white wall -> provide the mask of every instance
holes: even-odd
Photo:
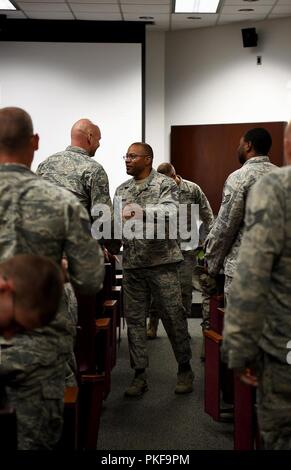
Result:
[[[291,116],[291,18],[249,24],[239,23],[217,27],[166,33],[165,133],[166,143],[166,158],[169,159],[169,138],[171,125],[248,122],[290,120]],[[256,27],[259,37],[258,48],[242,48],[241,27]],[[256,66],[256,55],[262,55],[262,66]]]
[[[111,195],[119,184],[128,178],[122,156],[126,153],[129,143],[141,140],[141,44],[83,44],[57,43],[29,43],[1,42],[0,47],[0,107],[9,106],[20,106],[31,114],[36,132],[40,134],[40,148],[37,154],[32,168],[36,169],[37,165],[51,154],[64,149],[70,142],[70,130],[74,122],[81,118],[88,118],[100,126],[102,135],[101,144],[95,158],[103,165],[109,176]]]
[[[154,167],[157,167],[161,162],[165,161],[165,79],[165,32],[147,32],[146,37],[146,123],[146,142],[152,146],[154,151]]]

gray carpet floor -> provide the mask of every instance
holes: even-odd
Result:
[[[233,424],[216,422],[204,412],[203,390],[204,386],[204,365],[200,361],[200,354],[202,342],[200,319],[188,319],[193,357],[192,366],[195,373],[194,392],[187,395],[178,396],[174,394],[177,369],[176,362],[169,341],[160,322],[157,339],[148,341],[148,346],[150,365],[147,372],[149,389],[141,399],[130,399],[123,396],[124,390],[130,384],[134,372],[130,369],[126,334],[126,330],[122,330],[122,340],[118,350],[117,363],[112,375],[112,385],[110,394],[104,403],[101,418],[97,449],[102,450],[204,450],[227,450],[233,448]]]

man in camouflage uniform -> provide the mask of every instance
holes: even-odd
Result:
[[[106,240],[99,235],[99,224],[94,225],[94,221],[99,219],[100,215],[98,205],[105,205],[108,209],[108,216],[112,220],[107,220],[107,213],[103,214],[102,221],[113,226],[113,211],[112,204],[109,192],[109,186],[108,177],[102,165],[93,159],[96,152],[100,145],[101,135],[99,127],[87,119],[81,119],[73,125],[71,132],[71,145],[64,150],[49,157],[38,166],[36,173],[51,182],[72,192],[79,200],[88,212],[92,226],[91,230],[94,237],[112,253],[115,254],[119,252],[120,246],[119,241],[113,239],[112,237]]]
[[[244,226],[245,202],[249,191],[251,187],[260,177],[276,168],[269,160],[268,155],[272,142],[269,132],[263,128],[255,128],[250,130],[241,138],[238,150],[238,158],[243,167],[229,175],[225,183],[223,193],[221,206],[218,215],[212,228],[206,240],[206,256],[208,272],[213,277],[217,276],[224,265],[225,281],[224,291],[227,300],[230,285],[236,269],[239,248],[244,230]]]
[[[6,339],[11,339],[13,336],[21,331],[27,331],[44,326],[54,319],[60,302],[63,291],[63,277],[60,269],[56,264],[46,257],[34,255],[17,255],[7,260],[0,263],[0,333]],[[6,371],[0,360],[0,420],[6,412],[12,418],[7,397],[5,383],[8,381]],[[11,421],[9,428],[1,427],[2,421],[1,419],[0,432],[0,450],[12,449],[16,433],[16,427],[13,429]],[[31,288],[31,283],[34,287],[33,291]]]
[[[0,111],[0,218],[2,222],[0,230],[0,260],[5,260],[19,253],[32,253],[49,257],[59,265],[64,254],[68,261],[68,270],[71,282],[77,293],[94,295],[101,288],[104,273],[102,253],[97,243],[90,235],[88,214],[75,197],[69,192],[37,177],[30,169],[34,153],[38,146],[38,135],[34,134],[30,116],[24,111],[18,108],[5,108]],[[65,366],[72,354],[73,346],[74,328],[62,299],[56,318],[47,326],[28,333],[18,334],[9,343],[1,337],[2,355],[2,365],[10,379],[7,391],[9,400],[16,409],[18,425],[18,449],[52,449],[60,437],[62,428],[63,398],[65,379]]]
[[[263,177],[254,186],[248,198],[245,222],[245,230],[240,249],[238,265],[230,291],[225,317],[223,352],[230,368],[234,369],[245,383],[258,386],[258,410],[259,426],[265,449],[291,450],[291,359],[290,355],[291,343],[291,317],[290,313],[291,293],[291,166],[278,169]],[[286,162],[291,165],[291,122],[286,129],[284,144]]]
[[[74,124],[71,130],[71,145],[64,150],[49,157],[38,166],[36,173],[49,181],[70,191],[76,196],[86,209],[90,217],[92,216],[91,211],[95,204],[102,203],[112,207],[109,191],[108,177],[102,165],[93,159],[97,149],[100,145],[101,133],[99,127],[95,125],[88,119],[81,119]]]
[[[161,318],[173,348],[174,353],[178,363],[178,377],[175,393],[190,393],[193,389],[193,373],[190,366],[191,352],[179,281],[178,265],[183,259],[181,252],[176,241],[168,237],[161,239],[156,235],[151,239],[147,238],[145,232],[151,223],[157,231],[156,221],[159,216],[170,218],[176,216],[178,204],[178,187],[170,178],[158,173],[152,168],[153,152],[151,147],[144,143],[134,143],[129,148],[125,157],[127,174],[134,176],[116,189],[115,202],[117,204],[117,197],[121,198],[124,220],[140,222],[143,233],[141,238],[131,238],[123,233],[123,278],[125,315],[127,320],[129,348],[131,365],[135,372],[135,376],[131,385],[125,392],[126,397],[141,396],[147,389],[145,369],[148,365],[148,357],[146,349],[146,321],[151,299],[158,302],[161,307]],[[152,220],[148,225],[143,222],[145,218]]]
[[[187,228],[190,233],[191,229],[191,204],[195,204],[199,206],[199,216],[204,226],[204,233],[206,236],[209,232],[214,220],[212,210],[208,201],[204,193],[198,185],[192,182],[183,179],[177,175],[175,169],[171,163],[163,163],[158,166],[157,171],[173,179],[176,183],[178,187],[179,199],[179,204],[187,205]],[[198,240],[179,240],[179,244],[184,258],[183,262],[179,264],[179,269],[183,306],[184,306],[186,318],[191,316],[192,296],[192,277],[196,260],[196,250],[198,246]],[[150,310],[150,318],[147,331],[147,336],[152,339],[156,337],[159,319],[159,307],[153,303]],[[208,314],[204,310],[203,319]],[[198,223],[195,219],[192,223]]]

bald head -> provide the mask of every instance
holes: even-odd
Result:
[[[180,180],[181,181],[179,176],[177,176],[176,171],[173,165],[170,163],[165,162],[165,163],[160,164],[157,169],[158,172],[173,179],[176,183],[178,185],[180,184]]]
[[[99,127],[91,122],[90,120],[86,119],[79,119],[73,126],[71,130],[71,145],[79,147],[87,151],[90,156],[94,156],[96,151],[100,144],[99,142],[101,138],[101,133]]]
[[[284,140],[284,153],[285,161],[287,165],[291,165],[291,122],[290,120],[285,129]]]
[[[170,177],[174,178],[176,176],[176,172],[175,169],[172,164],[168,163],[162,163],[158,166],[157,170],[158,172],[167,176]]]
[[[38,149],[38,141],[39,139],[37,135],[33,135],[33,126],[31,118],[27,112],[20,108],[14,107],[8,107],[0,109],[0,163],[8,163],[12,162],[24,164],[30,167],[33,157],[34,151]]]

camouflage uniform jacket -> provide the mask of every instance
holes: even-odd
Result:
[[[207,236],[213,224],[214,220],[213,213],[211,207],[207,198],[202,190],[196,183],[183,179],[179,176],[180,183],[178,184],[179,194],[179,204],[187,204],[187,228],[189,232],[191,229],[191,204],[197,204],[199,207],[199,217],[202,222],[203,226],[203,232],[205,236]]]
[[[244,229],[245,204],[247,195],[252,185],[263,175],[277,168],[272,164],[267,156],[258,156],[247,160],[241,168],[230,174],[225,183],[223,192],[222,203],[216,220],[206,240],[206,255],[209,275],[216,276],[224,265],[224,271],[227,276],[233,277],[236,267],[239,249]]]
[[[177,243],[176,239],[170,239],[167,235],[167,221],[173,217],[177,217],[178,205],[178,187],[174,181],[152,169],[150,175],[140,184],[136,184],[134,178],[128,180],[117,188],[114,202],[117,206],[117,197],[121,198],[122,207],[130,203],[134,203],[139,205],[143,209],[144,217],[148,217],[156,223],[157,217],[166,218],[166,235],[165,239],[145,239],[145,225],[143,221],[144,235],[143,239],[139,239],[135,238],[131,240],[123,237],[123,268],[130,269],[144,267],[150,267],[183,261],[183,257]]]
[[[235,274],[229,296],[229,302],[225,317],[223,349],[225,355],[231,368],[240,368],[253,363],[257,359],[259,352],[263,351],[287,366],[286,359],[291,338],[291,316],[290,312],[291,296],[291,167],[284,167],[264,176],[253,188],[248,199],[245,222],[245,230],[241,245],[237,270]]]
[[[88,215],[83,207],[71,193],[48,182],[38,177],[25,166],[17,164],[5,164],[0,166],[0,261],[21,253],[29,253],[47,256],[60,265],[63,256],[67,256],[70,280],[74,287],[83,294],[97,292],[102,285],[104,273],[103,260],[103,254],[98,244],[90,235]],[[71,352],[75,327],[70,318],[63,298],[56,319],[46,327],[35,330],[31,334],[37,337],[41,336],[46,337],[44,348],[49,344],[51,349],[55,348],[56,354],[67,354]]]
[[[112,213],[112,204],[109,193],[109,186],[107,174],[101,165],[91,157],[88,154],[84,149],[78,147],[68,146],[65,151],[57,153],[49,157],[37,167],[37,174],[53,183],[70,191],[76,196],[86,209],[91,219],[91,211],[95,204],[104,204],[108,206]]]

